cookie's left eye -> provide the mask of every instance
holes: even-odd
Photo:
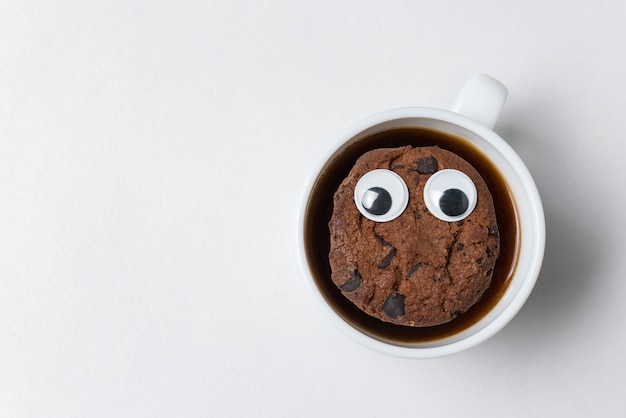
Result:
[[[356,206],[363,215],[369,219],[378,222],[384,222],[392,220],[398,217],[404,210],[408,203],[409,196],[408,189],[403,179],[396,173],[392,171],[383,169],[377,169],[369,172],[362,176],[355,188],[354,198]]]
[[[474,184],[470,177],[460,171],[451,169],[446,169],[437,172],[431,176],[425,185],[424,192],[424,200],[429,211],[435,216],[443,221],[452,222],[461,220],[467,217],[475,208],[477,201],[477,192]]]

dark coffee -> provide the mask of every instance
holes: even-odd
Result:
[[[373,337],[403,343],[410,343],[432,341],[456,334],[477,322],[495,306],[505,291],[515,270],[520,237],[518,219],[513,197],[507,184],[495,166],[470,142],[460,137],[433,130],[418,128],[397,128],[371,135],[350,145],[327,165],[314,184],[309,201],[304,222],[304,237],[307,260],[317,287],[328,303],[344,320]],[[476,304],[465,313],[445,324],[429,327],[406,327],[381,321],[366,314],[345,298],[331,280],[331,270],[328,258],[330,247],[330,235],[328,225],[333,209],[333,195],[360,156],[373,149],[407,146],[437,146],[455,153],[473,165],[486,182],[493,198],[500,234],[500,254],[495,266],[490,287]]]

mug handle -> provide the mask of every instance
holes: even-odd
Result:
[[[506,100],[508,94],[508,90],[502,83],[495,79],[484,74],[477,74],[467,82],[458,95],[453,105],[451,110],[466,116],[483,125],[491,129],[493,128],[498,118]]]

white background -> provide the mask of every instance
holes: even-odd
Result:
[[[413,416],[526,417],[530,416],[617,417],[626,411],[626,257],[624,253],[626,210],[624,175],[626,94],[626,3],[618,0],[259,1],[15,1],[0,2],[0,417],[350,417]],[[315,160],[329,149],[339,131],[369,114],[394,107],[420,105],[448,108],[467,79],[478,71],[492,75],[509,87],[509,100],[495,129],[516,149],[533,174],[544,201],[548,233],[546,259],[537,286],[523,310],[502,332],[478,347],[452,357],[421,361],[398,359],[367,350],[338,332],[315,307],[300,278],[293,244],[299,193]]]

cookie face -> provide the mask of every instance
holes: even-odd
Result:
[[[436,147],[407,147],[373,150],[361,156],[335,193],[333,214],[329,223],[331,246],[329,256],[333,282],[349,300],[366,313],[383,321],[414,327],[432,326],[448,322],[466,311],[479,300],[490,284],[495,263],[499,253],[499,235],[492,197],[484,181],[472,165],[453,153]]]

